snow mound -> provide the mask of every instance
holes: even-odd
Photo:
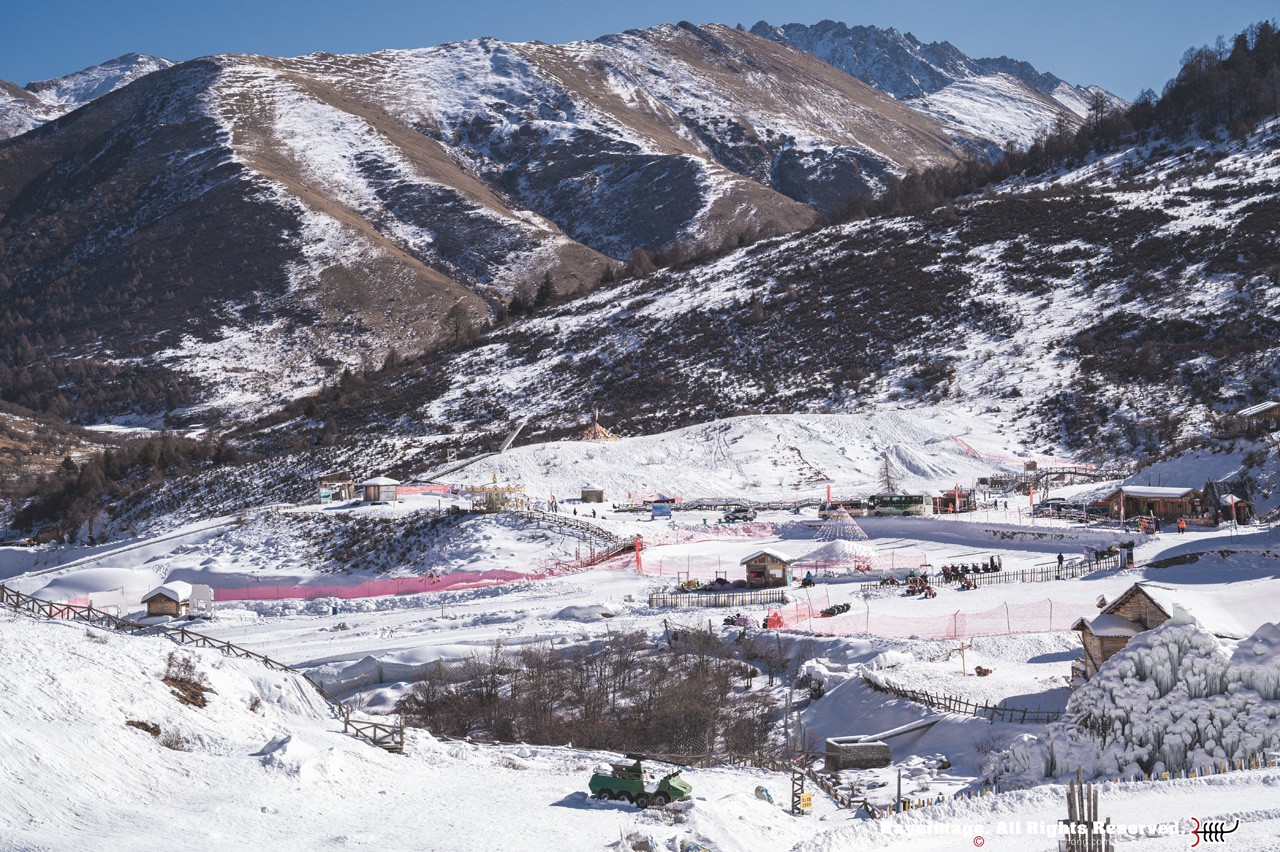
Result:
[[[611,618],[615,615],[613,609],[605,605],[596,604],[592,605],[573,605],[565,607],[555,614],[554,618],[586,622],[595,621]]]
[[[834,565],[851,564],[864,561],[876,555],[877,551],[869,542],[835,539],[824,544],[807,553],[796,562],[796,566],[802,568],[813,566],[829,567]]]

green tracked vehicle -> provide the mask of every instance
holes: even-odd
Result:
[[[691,785],[679,777],[679,769],[664,775],[659,779],[643,770],[642,759],[629,756],[635,762],[611,764],[612,771],[608,773],[597,772],[590,778],[589,791],[599,800],[622,800],[632,803],[641,809],[653,804],[660,806],[689,797],[692,791]]]

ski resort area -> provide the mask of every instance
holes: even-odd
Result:
[[[1099,11],[1010,0],[663,4],[330,4],[158,3],[70,1],[5,10],[0,40],[0,852],[223,850],[502,852],[1073,852],[1280,851],[1280,24],[1266,0],[1173,4],[1134,0]]]
[[[1280,829],[1272,803],[1280,769],[1280,629],[1270,497],[1252,497],[1237,519],[1133,513],[1122,523],[1105,508],[1111,495],[1175,494],[1131,481],[1227,483],[1240,474],[1240,454],[1192,454],[1121,479],[1069,460],[1009,454],[998,425],[951,435],[961,412],[931,409],[884,414],[741,418],[650,437],[618,438],[597,423],[573,439],[528,445],[422,472],[416,483],[328,476],[305,497],[91,548],[3,548],[5,665],[75,675],[25,679],[3,694],[12,754],[5,771],[24,791],[3,805],[17,847],[54,845],[69,822],[145,845],[158,806],[178,829],[228,843],[251,836],[280,849],[359,845],[492,849],[486,815],[496,801],[530,848],[777,849],[903,848],[956,826],[1000,849],[1042,849],[1057,836],[1073,778],[1095,785],[1126,849],[1183,849],[1194,823],[1240,819],[1239,838],[1258,849]],[[31,807],[84,780],[79,769],[87,745],[111,763],[120,793],[84,814],[84,796],[61,797],[75,813]],[[691,792],[602,795],[591,773],[638,757],[650,779],[677,771]],[[647,690],[630,695],[618,665]],[[217,798],[216,821],[200,803]]]

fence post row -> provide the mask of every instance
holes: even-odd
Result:
[[[937,695],[897,686],[890,682],[864,674],[862,679],[870,688],[944,711],[961,713],[978,718],[986,718],[992,721],[1007,721],[1021,723],[1047,723],[1059,720],[1062,711],[1050,710],[1045,711],[1003,706],[991,706],[987,701],[980,707],[968,699],[942,694]]]

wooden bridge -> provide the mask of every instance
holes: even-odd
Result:
[[[1027,493],[1034,487],[1041,490],[1046,482],[1060,480],[1065,483],[1073,483],[1081,481],[1095,482],[1100,481],[1121,480],[1129,476],[1128,472],[1118,469],[1102,469],[1084,465],[1046,467],[1014,473],[997,473],[987,478],[991,489]]]

